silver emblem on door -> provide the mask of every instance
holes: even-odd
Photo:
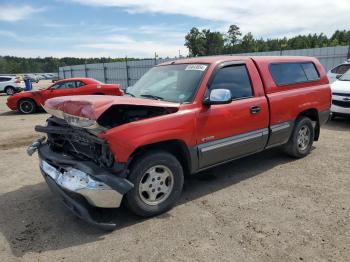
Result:
[[[202,138],[201,141],[203,142],[207,142],[215,139],[215,136],[210,136],[208,137]]]

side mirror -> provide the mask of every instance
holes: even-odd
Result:
[[[338,75],[337,74],[336,79],[340,79],[342,75]]]
[[[206,105],[211,105],[226,104],[231,103],[232,99],[231,91],[227,89],[214,89],[210,91],[209,96],[204,99],[203,103]]]

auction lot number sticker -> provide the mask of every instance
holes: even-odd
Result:
[[[201,71],[205,71],[205,70],[207,67],[207,65],[199,64],[190,64],[192,65],[188,65],[185,69],[186,70],[194,70]]]

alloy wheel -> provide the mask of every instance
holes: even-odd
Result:
[[[311,133],[309,127],[305,125],[301,127],[298,132],[297,142],[299,150],[303,151],[306,150],[309,145],[310,141],[310,137]]]
[[[31,113],[33,110],[33,104],[29,101],[22,101],[20,104],[20,111],[26,114]]]
[[[164,202],[168,198],[172,191],[174,183],[174,177],[172,171],[164,165],[157,165],[150,168],[145,172],[141,178],[139,186],[139,193],[141,200],[145,203],[149,205],[158,205]]]

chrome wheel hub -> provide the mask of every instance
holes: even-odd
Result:
[[[311,133],[309,127],[307,126],[302,126],[299,131],[298,134],[297,140],[298,148],[303,151],[303,150],[307,149],[308,146],[310,142],[310,137]]]
[[[174,183],[174,178],[173,174],[170,169],[163,165],[157,165],[148,169],[143,175],[140,181],[139,186],[139,193],[141,200],[145,203],[149,205],[157,205],[163,202],[168,198],[172,191]]]

